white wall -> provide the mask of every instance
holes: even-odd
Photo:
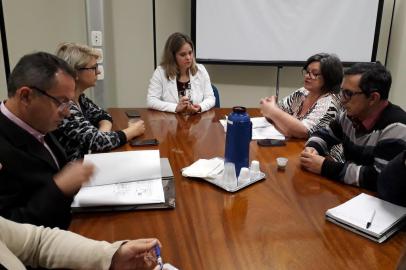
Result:
[[[107,105],[114,107],[145,107],[145,101],[148,84],[154,68],[153,57],[152,0],[127,0],[111,1],[105,0],[105,22],[106,60],[109,64],[106,71],[108,98]],[[3,0],[11,66],[24,54],[37,50],[54,52],[57,44],[63,41],[72,41],[86,43],[86,34],[85,1],[79,0],[64,1],[60,0]],[[213,83],[219,88],[222,107],[238,105],[257,107],[260,98],[275,93],[276,67],[250,66],[206,65]],[[403,75],[406,65],[402,59],[406,59],[406,49],[403,45],[406,41],[405,1],[397,1],[391,44],[388,57],[388,67],[392,72],[394,81],[390,99],[406,108],[406,97],[403,93],[406,79]],[[191,25],[190,0],[156,0],[157,56],[158,64],[164,44],[168,36],[175,31],[190,33]],[[302,78],[300,68],[284,67],[280,75],[280,92],[283,97],[302,85]],[[381,37],[378,53],[378,60],[385,62],[386,43],[393,0],[386,0],[385,3]],[[3,68],[2,57],[0,57],[0,87],[6,89]],[[6,98],[6,91],[1,90],[0,99]]]
[[[63,0],[37,0],[33,1],[25,0],[4,0],[3,7],[11,71],[19,59],[25,54],[37,51],[44,51],[54,53],[58,44],[63,41],[86,42],[86,31],[85,2],[81,0],[61,1]],[[1,89],[0,98],[3,99],[6,97],[6,82],[4,72],[2,72],[0,82]],[[3,69],[3,59],[1,55],[1,72]]]
[[[406,93],[405,95],[406,87],[406,42],[406,22],[405,18],[406,12],[406,2],[401,0],[396,2],[396,7],[394,20],[393,25],[392,33],[392,37],[389,50],[388,59],[388,68],[392,71],[393,82],[391,91],[390,96],[390,100],[399,105],[406,110]]]
[[[112,54],[112,69],[105,71],[114,74],[115,81],[111,89],[105,89],[115,93],[116,99],[116,103],[110,102],[110,106],[132,107],[133,106],[144,106],[145,102],[148,76],[153,72],[153,63],[152,59],[153,55],[152,41],[153,37],[152,30],[152,5],[150,0],[139,0],[135,1],[129,0],[121,0],[119,1],[106,1],[111,9],[111,21],[105,24],[110,24],[112,32],[106,33],[105,37],[109,39],[112,44],[112,49],[104,53],[107,55]]]

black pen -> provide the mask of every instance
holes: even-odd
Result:
[[[369,220],[366,225],[367,230],[371,225],[374,219],[376,212],[376,210],[374,209]]]

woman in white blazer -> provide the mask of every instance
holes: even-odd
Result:
[[[154,72],[149,85],[147,97],[147,107],[162,111],[178,113],[187,113],[192,114],[209,110],[215,105],[215,100],[209,76],[204,66],[196,63],[194,55],[194,46],[192,41],[188,36],[181,33],[173,33],[168,39],[165,45],[161,63]]]

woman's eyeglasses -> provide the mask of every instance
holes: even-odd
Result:
[[[98,64],[95,65],[91,67],[86,67],[78,68],[78,70],[92,70],[96,73],[94,74],[97,74],[98,68]]]
[[[305,78],[305,76],[309,76],[310,78],[314,80],[319,78],[321,75],[322,77],[321,73],[314,73],[306,69],[302,69],[302,74]]]
[[[27,86],[30,88],[53,100],[57,106],[57,110],[60,112],[61,112],[67,109],[70,109],[71,105],[71,104],[70,100],[66,101],[63,102],[59,100],[55,97],[51,95],[49,95],[46,91],[42,90],[37,87],[33,86]]]

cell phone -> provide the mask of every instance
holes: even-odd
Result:
[[[257,140],[257,144],[260,146],[283,146],[285,145],[285,141],[284,140],[270,139],[260,139],[262,140]]]
[[[159,144],[159,141],[156,139],[146,139],[142,140],[131,140],[130,143],[131,146],[154,146]]]
[[[129,110],[125,112],[127,116],[127,117],[132,118],[140,117],[140,115],[138,111],[134,110]]]

